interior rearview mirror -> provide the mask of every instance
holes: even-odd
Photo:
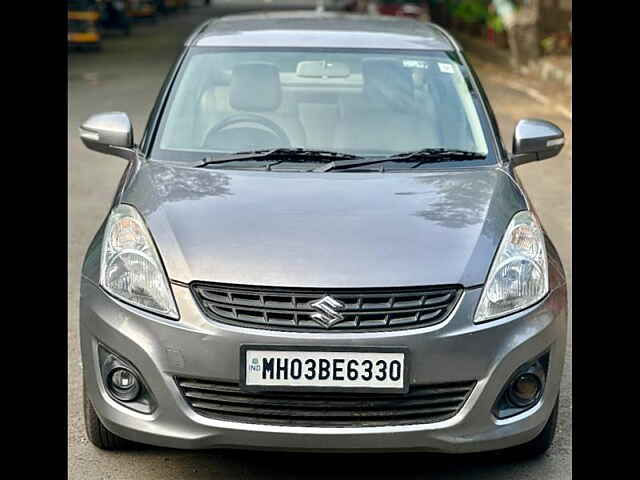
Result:
[[[103,153],[119,156],[130,160],[134,154],[133,128],[130,120],[127,114],[122,112],[109,112],[105,113],[101,113],[90,116],[82,125],[80,129],[80,137],[85,146],[90,149]]]
[[[555,156],[562,150],[564,143],[564,133],[559,127],[552,123],[544,120],[536,119],[522,119],[516,125],[513,138],[512,153],[512,161],[513,166],[519,165],[533,161],[541,160]]]
[[[329,62],[321,60],[319,61],[303,61],[298,63],[296,71],[296,75],[299,77],[312,78],[345,78],[350,76],[350,70],[347,64],[340,62]]]

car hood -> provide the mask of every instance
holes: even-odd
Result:
[[[508,175],[498,168],[466,168],[390,173],[342,172],[317,173],[250,171],[184,167],[151,160],[144,164],[133,177],[123,193],[121,201],[135,206],[143,216],[155,240],[170,279],[187,283],[195,280],[263,286],[310,287],[371,287],[461,284],[468,287],[484,283],[491,262],[507,225],[514,213],[527,208],[523,195]]]

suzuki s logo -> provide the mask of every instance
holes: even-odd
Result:
[[[322,325],[328,328],[344,319],[343,315],[338,311],[345,308],[345,304],[329,296],[326,296],[318,300],[309,303],[309,306],[318,312],[311,314],[311,318]]]

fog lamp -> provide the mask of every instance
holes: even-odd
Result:
[[[525,407],[530,405],[537,400],[542,389],[542,383],[538,376],[532,373],[525,373],[516,377],[516,378],[509,387],[508,394],[510,402],[517,407]]]
[[[140,383],[136,375],[129,369],[121,367],[116,367],[108,375],[108,379],[107,384],[113,395],[123,401],[131,401],[136,398],[140,390]]]

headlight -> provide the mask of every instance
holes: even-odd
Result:
[[[482,322],[521,310],[541,300],[548,292],[548,270],[543,231],[534,215],[528,211],[522,211],[515,214],[508,226],[488,275],[474,319],[476,323]]]
[[[101,259],[100,283],[110,294],[136,306],[176,319],[178,318],[177,308],[161,261],[154,243],[141,217],[133,207],[122,203],[112,210],[107,222],[104,234]]]

